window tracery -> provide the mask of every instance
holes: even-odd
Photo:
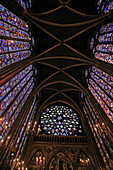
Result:
[[[71,109],[65,106],[60,106],[61,105],[57,106],[52,106],[43,111],[43,112],[41,116],[39,125],[41,129],[41,133],[43,134],[50,135],[72,135],[76,136],[84,134],[83,133],[82,127],[79,119],[77,113]]]
[[[105,25],[102,26],[97,32],[93,38],[91,38],[90,47],[91,52],[93,53],[94,57],[100,60],[113,64],[113,44],[112,46],[113,38],[113,22],[112,22],[110,23],[109,23]]]
[[[81,96],[83,107],[84,112],[90,127],[92,132],[97,145],[99,149],[101,155],[105,164],[107,169],[109,169],[113,166],[112,161],[112,155],[113,145],[111,139],[110,139],[108,131],[109,131],[109,128],[105,126],[105,125],[99,117],[96,111],[93,107],[91,103],[83,93],[82,92]]]
[[[3,116],[1,115],[2,124],[1,125],[0,129],[1,133],[0,140],[0,145],[2,145],[2,144],[6,138],[12,126],[20,112],[28,97],[33,88],[34,85],[33,78],[32,76],[31,79],[26,85],[23,90],[18,96],[14,102],[7,111],[5,115]]]
[[[29,28],[27,24],[28,23],[26,23],[14,14],[8,10],[8,9],[1,5],[0,6],[0,28],[1,26],[0,33],[0,55],[1,59],[0,68],[2,68],[28,57],[31,55],[31,48],[32,50],[31,41],[31,31],[30,33]]]
[[[86,81],[88,86],[88,88],[91,92],[100,105],[107,115],[112,122],[113,122],[113,82],[113,77],[109,75],[101,70],[93,66],[92,68],[86,69],[87,75],[85,74]],[[90,46],[91,54],[92,52],[95,58],[111,64],[113,64],[113,44],[112,46],[113,38],[113,22],[107,24],[102,26],[97,32],[93,38],[91,39]],[[98,8],[104,7],[103,8],[103,13],[105,13],[104,9],[108,8],[109,4],[113,7],[113,1],[105,1],[100,0],[99,2],[98,0]]]
[[[20,163],[22,153],[27,139],[28,133],[27,133],[30,128],[32,124],[33,119],[36,111],[37,103],[36,97],[35,97],[33,102],[31,106],[28,114],[26,118],[23,126],[20,132],[16,142],[15,145],[16,152],[14,156],[10,159],[10,164],[12,164],[12,169],[14,169],[14,167],[19,167],[19,161]]]
[[[107,115],[112,122],[113,122],[113,115],[112,117],[113,109],[113,99],[112,101],[113,93],[113,87],[112,83],[113,81],[113,77],[112,77],[106,73],[97,68],[93,66],[92,68],[86,69],[87,75],[85,74],[86,79],[88,86],[88,88],[91,92],[95,98]]]

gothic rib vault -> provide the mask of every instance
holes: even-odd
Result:
[[[31,56],[21,62],[17,63],[16,68],[15,65],[9,66],[9,75],[13,72],[12,77],[17,74],[17,73],[28,65],[31,64],[38,70],[38,74],[35,78],[35,89],[32,95],[34,97],[39,92],[38,106],[37,104],[38,111],[35,119],[38,123],[41,112],[47,107],[51,105],[60,104],[68,105],[75,109],[80,116],[83,127],[86,136],[87,130],[84,123],[84,114],[82,108],[80,97],[81,92],[85,94],[90,99],[91,94],[87,88],[85,81],[84,73],[86,68],[90,66],[94,66],[106,72],[110,75],[113,74],[111,65],[108,63],[105,64],[97,59],[93,58],[90,54],[89,49],[89,45],[90,39],[97,28],[101,27],[101,25],[111,21],[113,16],[112,12],[100,15],[95,14],[91,15],[91,11],[89,10],[87,15],[87,8],[85,10],[82,4],[82,11],[76,10],[76,6],[72,0],[65,1],[57,0],[53,3],[52,0],[44,1],[39,0],[38,2],[34,0],[33,2],[34,4],[32,12],[30,12],[23,10],[23,17],[29,24],[33,30],[35,36],[36,46],[34,50],[33,57]],[[9,7],[21,15],[21,10],[12,3],[13,1],[9,4]],[[3,67],[3,75],[2,73],[3,79],[6,75],[7,71]],[[111,123],[110,125],[108,120],[107,122],[108,126],[112,129]],[[93,0],[91,2],[95,5]],[[93,10],[91,3],[90,6]],[[80,8],[78,5],[78,9]]]

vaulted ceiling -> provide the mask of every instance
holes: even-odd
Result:
[[[46,106],[58,102],[58,103],[62,102],[69,105],[73,106],[80,113],[80,92],[84,92],[87,93],[87,90],[85,86],[84,75],[84,71],[85,67],[91,65],[95,62],[89,54],[89,39],[94,31],[99,25],[102,21],[106,20],[106,15],[98,15],[96,8],[95,0],[86,0],[88,1],[80,0],[75,2],[74,0],[45,0],[33,0],[33,7],[32,12],[24,12],[27,18],[33,25],[37,44],[36,45],[36,54],[34,58],[33,56],[32,63],[38,68],[37,85],[35,90],[35,94],[40,91],[39,108],[40,113]]]

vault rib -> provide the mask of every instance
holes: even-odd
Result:
[[[80,83],[73,77],[64,71],[62,71],[63,73],[69,77],[79,85],[77,86],[80,86],[82,90],[83,88],[82,92],[83,91],[87,94],[88,94],[87,90],[83,87],[81,83]]]
[[[43,13],[33,13],[29,12],[31,15],[38,16],[50,14],[53,12],[54,12],[62,8],[62,5],[58,7],[49,11],[47,11]]]
[[[104,17],[106,20],[106,17],[109,17],[107,16],[111,14],[107,13],[96,18],[86,21],[78,23],[66,24],[61,24],[47,21],[36,17],[32,15],[29,14],[31,13],[26,12],[26,15],[28,18],[29,19],[32,21],[32,19],[33,19],[41,23],[52,26],[61,27],[72,27],[79,26],[91,23],[96,22],[99,20],[103,19]]]

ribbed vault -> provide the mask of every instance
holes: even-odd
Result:
[[[37,82],[37,86],[35,90],[35,94],[40,91],[40,96],[38,106],[40,112],[47,106],[53,103],[58,102],[64,102],[75,107],[77,111],[81,114],[79,102],[80,92],[84,92],[88,97],[88,92],[84,85],[83,74],[85,67],[91,65],[97,65],[97,61],[90,57],[88,50],[88,44],[89,36],[91,36],[91,32],[97,27],[101,25],[102,22],[105,22],[108,17],[110,18],[112,14],[97,15],[96,10],[91,13],[90,10],[91,8],[94,9],[94,1],[88,2],[83,2],[84,1],[77,2],[77,10],[74,5],[72,9],[73,0],[59,0],[53,1],[49,0],[45,1],[38,1],[34,0],[34,12],[29,12],[25,11],[26,18],[33,24],[36,31],[37,47],[37,55],[30,60],[31,63],[36,65],[38,70]],[[81,4],[83,11],[84,12],[80,11],[79,13],[78,9]],[[84,7],[87,3],[86,13]],[[88,11],[88,3],[90,4]],[[92,2],[92,6],[90,3]]]

